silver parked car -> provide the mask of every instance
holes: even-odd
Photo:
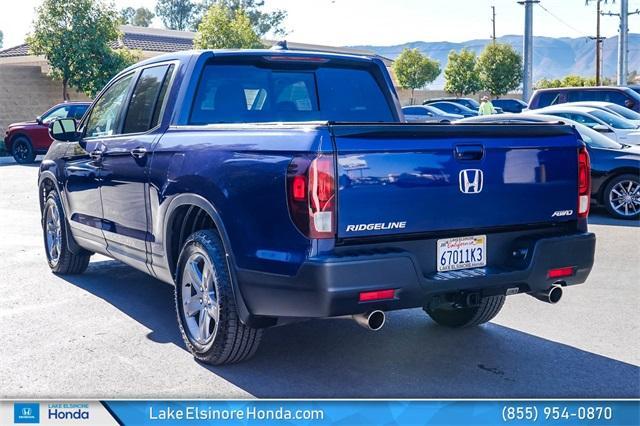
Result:
[[[448,123],[463,118],[462,115],[447,113],[435,107],[427,105],[416,105],[412,106],[407,106],[402,108],[406,122],[413,123],[425,123],[429,122],[444,123]]]

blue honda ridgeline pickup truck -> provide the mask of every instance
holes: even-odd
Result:
[[[560,124],[490,125],[405,124],[391,79],[382,62],[375,58],[297,51],[280,50],[179,52],[150,59],[124,70],[104,88],[80,122],[65,118],[50,124],[55,141],[40,166],[39,193],[47,261],[55,274],[83,273],[93,252],[109,256],[174,285],[178,324],[186,345],[198,360],[214,364],[238,362],[254,355],[264,328],[302,319],[352,316],[360,324],[375,331],[384,325],[386,311],[420,307],[437,323],[449,327],[473,326],[489,321],[500,311],[507,295],[526,293],[553,304],[560,299],[563,287],[584,282],[592,267],[596,237],[587,231],[590,186],[589,157],[574,129]]]

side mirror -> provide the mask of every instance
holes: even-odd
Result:
[[[37,116],[36,119],[37,124],[42,125],[43,123],[41,116]]]
[[[598,132],[605,133],[609,133],[613,131],[608,127],[604,125],[600,124],[597,124],[593,126],[592,129]]]
[[[55,120],[49,124],[49,134],[52,139],[60,141],[69,142],[75,142],[80,140],[80,135],[77,129],[76,120],[69,118]]]

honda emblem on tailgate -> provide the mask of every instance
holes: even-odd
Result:
[[[465,169],[460,171],[459,176],[459,188],[462,193],[469,194],[476,194],[481,192],[483,187],[483,174],[482,170],[476,169]]]

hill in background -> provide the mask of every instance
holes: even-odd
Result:
[[[543,78],[560,78],[570,74],[574,74],[586,77],[591,77],[595,75],[595,42],[587,38],[564,38],[534,37],[534,53],[533,76],[534,83]],[[369,50],[373,51],[380,55],[393,59],[399,55],[404,48],[415,48],[440,62],[442,69],[446,66],[448,53],[452,50],[460,51],[463,47],[475,51],[478,55],[491,40],[487,39],[477,39],[458,43],[446,42],[425,42],[419,41],[390,46],[360,45],[351,47]],[[616,74],[617,46],[618,36],[605,39],[603,50],[603,75],[615,79]],[[629,71],[640,70],[640,34],[629,34]],[[499,42],[510,44],[522,54],[523,37],[516,35],[508,35],[497,38]],[[438,89],[444,87],[444,77],[442,73],[436,81],[428,87]]]

